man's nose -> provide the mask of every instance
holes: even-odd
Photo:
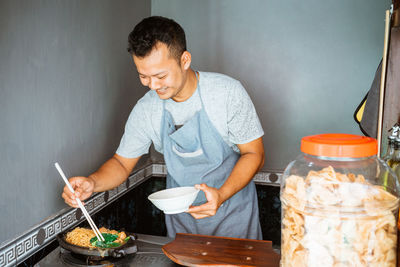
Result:
[[[157,80],[158,79],[154,79],[150,78],[148,86],[151,90],[156,90],[160,88],[159,84]]]

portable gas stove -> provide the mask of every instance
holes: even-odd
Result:
[[[43,267],[66,266],[70,267],[83,266],[122,266],[126,267],[137,266],[145,267],[150,266],[162,267],[175,266],[180,266],[173,262],[166,256],[164,254],[161,249],[163,245],[172,241],[172,238],[141,234],[137,234],[137,238],[136,243],[138,251],[134,254],[129,254],[123,257],[119,258],[105,257],[103,258],[95,256],[87,256],[71,253],[71,252],[60,247],[57,248],[35,265],[35,267]]]

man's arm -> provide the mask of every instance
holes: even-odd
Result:
[[[239,144],[237,145],[240,151],[241,156],[234,167],[230,175],[222,186],[218,189],[210,187],[204,184],[196,185],[196,187],[204,191],[208,202],[200,206],[192,206],[188,211],[194,218],[199,219],[215,215],[221,204],[246,186],[252,179],[257,172],[261,169],[264,164],[264,160],[265,158],[262,137],[245,144]]]
[[[125,158],[115,154],[112,158],[107,161],[95,172],[87,177],[78,176],[70,178],[69,181],[74,189],[75,193],[74,195],[65,185],[62,196],[67,204],[73,207],[78,207],[77,203],[75,199],[78,198],[84,200],[91,196],[93,192],[97,192],[109,190],[118,186],[126,180],[140,158]]]
[[[126,158],[121,156],[115,153],[112,158],[107,161],[95,172],[87,177],[94,181],[94,192],[100,192],[112,189],[118,186],[124,182],[128,177],[131,172],[141,157],[135,158]]]

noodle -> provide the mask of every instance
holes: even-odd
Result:
[[[79,246],[84,247],[92,248],[96,248],[97,247],[91,245],[90,240],[91,238],[95,237],[93,230],[85,228],[77,227],[75,229],[67,233],[65,239],[68,243]],[[114,242],[122,244],[126,241],[123,240],[127,237],[126,236],[125,232],[119,232],[115,230],[110,230],[103,227],[102,227],[98,230],[102,233],[106,233],[118,235],[118,238]]]

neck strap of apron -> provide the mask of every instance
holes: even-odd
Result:
[[[204,106],[201,94],[200,85],[199,77],[199,73],[196,71],[194,71],[196,76],[196,81],[197,85],[196,86],[200,99],[202,109],[204,109]]]

